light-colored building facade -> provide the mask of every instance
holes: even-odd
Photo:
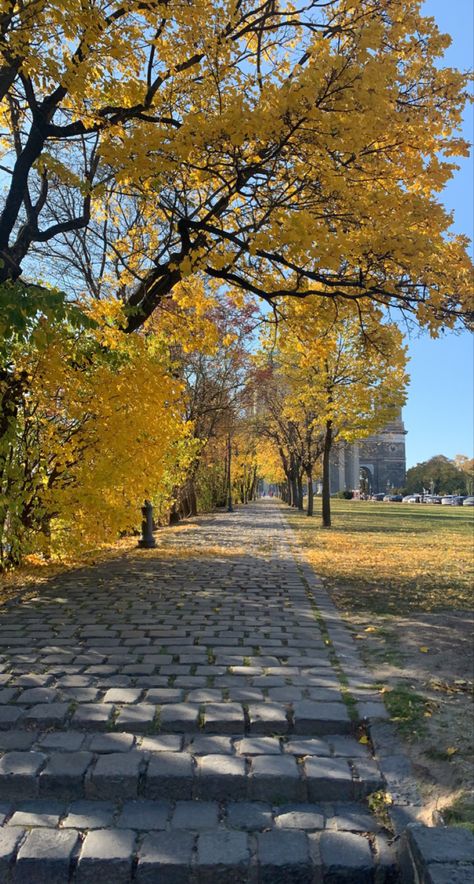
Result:
[[[358,443],[344,443],[334,446],[330,468],[331,494],[341,491],[362,491],[370,494],[386,492],[404,487],[406,477],[406,463],[405,440],[406,432],[400,410],[399,416],[378,433]]]

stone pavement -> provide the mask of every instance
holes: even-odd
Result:
[[[160,884],[313,884],[317,882],[388,882],[398,880],[394,854],[377,819],[371,815],[364,797],[385,787],[398,752],[392,748],[384,777],[369,747],[358,742],[360,719],[383,717],[383,709],[368,685],[352,640],[313,574],[292,545],[277,502],[263,501],[233,513],[202,517],[179,529],[160,532],[158,550],[137,552],[53,579],[37,597],[9,605],[0,612],[0,880],[33,884],[64,882],[156,882]],[[401,813],[413,801],[404,791],[403,775],[394,764]]]

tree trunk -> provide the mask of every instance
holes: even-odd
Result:
[[[47,560],[51,559],[51,518],[49,513],[44,515],[41,520],[41,532],[44,539],[43,543],[44,543],[43,555]]]
[[[308,483],[307,516],[313,516],[314,508],[314,496],[313,485],[312,470],[306,470],[306,474]]]
[[[248,499],[250,501],[256,500],[257,492],[257,469],[255,466],[253,469],[251,481],[249,488]]]
[[[181,519],[177,508],[176,503],[173,503],[170,510],[169,517],[169,525],[171,526],[179,523]]]
[[[330,455],[332,444],[332,420],[326,421],[326,429],[324,441],[323,458],[322,504],[322,523],[323,527],[331,527],[330,494]]]
[[[291,507],[297,508],[298,504],[298,488],[296,475],[292,471],[291,478]]]
[[[232,472],[231,459],[232,457],[231,440],[230,432],[229,431],[227,441],[227,511],[230,513],[234,512],[233,508],[232,497]]]
[[[298,500],[298,509],[302,511],[304,510],[303,501],[303,488],[302,473],[298,472],[297,478]]]
[[[290,470],[291,500],[291,507],[296,508],[298,507],[299,501],[298,485],[297,476],[297,469],[294,455],[292,453],[290,456]]]
[[[195,487],[194,478],[189,479],[188,494],[190,513],[191,516],[196,516],[198,511],[197,502],[196,488]]]

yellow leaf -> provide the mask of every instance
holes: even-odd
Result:
[[[369,743],[369,740],[367,736],[366,735],[362,735],[359,739],[358,742],[361,744],[365,745]]]
[[[429,652],[429,648],[426,646],[420,646],[419,649],[419,651],[423,653],[427,653]]]
[[[373,626],[369,626],[365,628],[365,632],[372,633],[376,632],[377,631],[377,627]]]
[[[456,747],[451,747],[453,746],[446,748],[446,754],[449,756],[451,756],[458,752],[458,748]]]

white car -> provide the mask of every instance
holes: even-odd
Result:
[[[463,506],[474,506],[474,496],[472,496],[465,498],[465,500],[463,502]]]

